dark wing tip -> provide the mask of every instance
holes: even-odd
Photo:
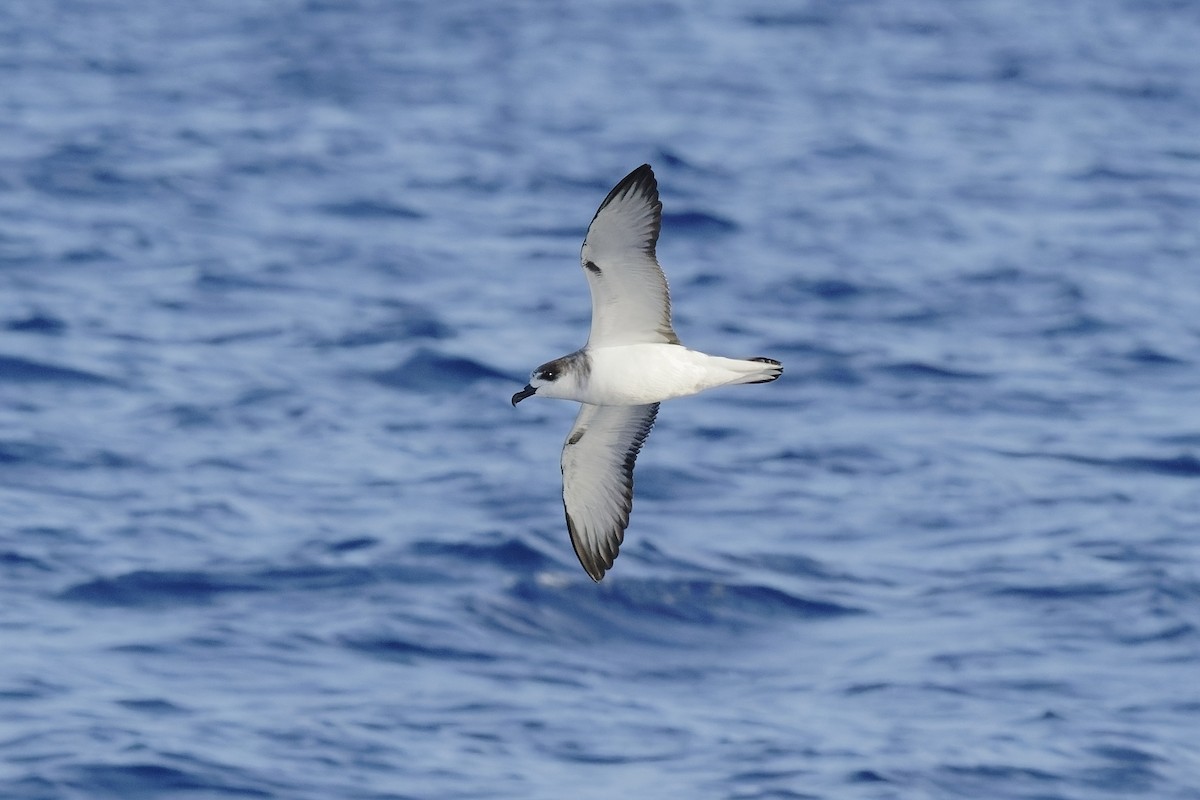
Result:
[[[597,215],[616,198],[635,193],[646,197],[649,204],[659,203],[659,198],[657,184],[653,170],[649,164],[643,164],[632,171],[613,187],[597,210]]]
[[[650,164],[643,164],[631,172],[613,187],[598,208],[592,219],[592,225],[609,205],[615,201],[629,197],[637,197],[648,207],[650,214],[649,224],[644,232],[645,240],[642,248],[651,258],[656,259],[656,246],[661,230],[661,216],[662,208],[655,176]],[[597,275],[601,274],[598,270],[591,273]],[[589,224],[589,235],[592,228]]]
[[[584,569],[594,582],[601,582],[607,570],[611,568],[615,559],[619,554],[619,549],[624,537],[624,529],[619,529],[610,553],[608,547],[592,552],[586,549],[569,513],[566,513],[566,520],[572,544],[578,559]],[[608,539],[605,544],[612,540]]]

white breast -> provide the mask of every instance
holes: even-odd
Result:
[[[647,343],[589,349],[591,369],[582,401],[600,405],[641,405],[693,394],[728,382],[728,376],[711,362],[722,361],[678,345]]]

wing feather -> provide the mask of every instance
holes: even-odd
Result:
[[[617,556],[631,512],[633,492],[633,471],[636,459],[655,421],[658,408],[656,404],[635,406],[599,406],[583,404],[565,443],[562,454],[563,498],[567,525],[575,551],[586,572],[596,581],[600,581]]]
[[[588,346],[604,346],[639,343],[680,343],[672,327],[668,285],[656,258],[656,246],[661,227],[661,204],[653,171],[649,165],[641,165],[615,186],[600,206],[589,227],[581,252],[581,263],[589,284],[592,301],[592,318]]]

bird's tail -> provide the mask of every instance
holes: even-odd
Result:
[[[722,365],[732,373],[732,379],[727,381],[726,385],[768,383],[779,378],[783,370],[781,363],[773,359],[761,357],[746,359],[722,359]]]

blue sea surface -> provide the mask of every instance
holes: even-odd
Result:
[[[753,0],[737,2],[295,0],[191,3],[16,0],[0,5],[0,796],[6,800],[632,798],[755,800],[1200,798],[1200,4],[1167,0]],[[666,403],[638,464],[633,520],[615,568],[597,585],[578,566],[564,527],[558,456],[575,404],[538,400],[509,406],[531,368],[583,344],[591,308],[577,256],[587,223],[610,187],[643,161],[655,166],[665,209],[659,255],[672,285],[679,336],[697,350],[783,360],[783,379]]]

